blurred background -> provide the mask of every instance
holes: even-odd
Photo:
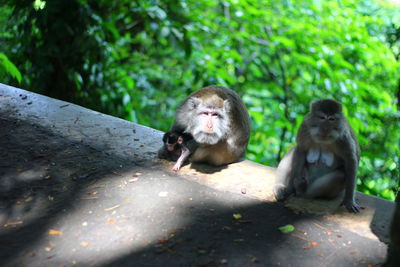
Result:
[[[252,134],[246,158],[270,166],[276,166],[285,153],[294,145],[297,130],[312,100],[323,98],[333,98],[343,103],[346,114],[357,135],[362,151],[358,177],[358,190],[393,201],[398,188],[400,160],[400,0],[294,0],[290,1],[216,0],[122,0],[116,1],[94,0],[0,0],[0,82],[77,104],[164,131],[169,130],[177,106],[188,94],[207,85],[216,84],[236,90],[243,98],[252,118]]]

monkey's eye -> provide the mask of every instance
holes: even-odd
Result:
[[[212,117],[213,117],[217,118],[221,116],[217,113],[212,113],[212,115],[211,113]]]
[[[325,120],[326,118],[326,116],[320,115],[319,118],[321,120]]]
[[[329,117],[328,120],[331,121],[335,121],[337,119],[333,117]]]
[[[207,111],[205,111],[200,114],[202,115],[204,115],[207,116],[211,114]]]

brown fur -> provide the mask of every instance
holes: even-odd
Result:
[[[213,165],[222,165],[231,163],[236,161],[243,157],[247,146],[250,133],[250,119],[244,104],[237,93],[225,87],[212,85],[199,90],[193,93],[181,103],[177,110],[175,120],[171,131],[179,131],[191,133],[189,127],[195,123],[193,118],[198,115],[196,114],[197,102],[204,106],[214,107],[219,109],[223,108],[227,109],[226,114],[228,121],[228,128],[225,136],[216,144],[212,145],[199,143],[197,149],[192,153],[191,160],[194,162],[206,162]]]

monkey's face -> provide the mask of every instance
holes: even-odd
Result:
[[[172,151],[173,151],[181,145],[183,141],[182,137],[175,133],[168,132],[164,134],[163,141],[165,144],[166,149],[171,152]]]
[[[341,132],[343,128],[342,123],[342,119],[341,115],[337,113],[331,114],[326,114],[321,112],[317,112],[312,114],[309,122],[309,127],[311,138],[317,143],[325,144],[329,144],[333,143],[341,136]]]
[[[220,107],[216,105],[208,105],[206,106],[202,103],[200,103],[195,110],[192,125],[189,126],[189,132],[192,134],[195,141],[201,144],[206,144],[213,145],[217,143],[221,140],[225,138],[228,130],[228,119],[225,102]]]

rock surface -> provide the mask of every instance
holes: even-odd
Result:
[[[284,204],[275,202],[272,196],[271,187],[274,181],[274,169],[248,161],[241,162],[218,168],[189,163],[177,173],[170,171],[174,163],[156,159],[156,153],[161,145],[162,132],[68,103],[0,84],[0,266],[243,266],[375,266],[383,262],[386,255],[388,227],[394,206],[391,202],[358,193],[357,200],[364,208],[360,214],[351,214],[339,207],[340,199],[333,201],[313,201],[291,198]],[[294,225],[294,232],[282,233],[279,226]]]

